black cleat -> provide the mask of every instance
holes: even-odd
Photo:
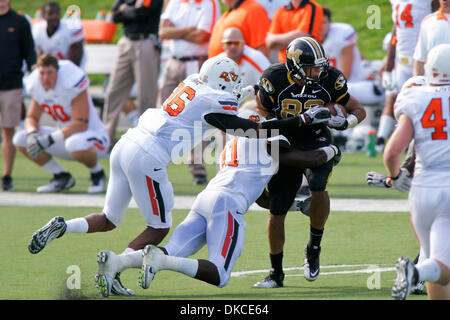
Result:
[[[258,288],[276,288],[283,287],[284,273],[279,274],[275,274],[274,270],[271,270],[269,275],[264,279],[263,280],[256,283],[253,287]]]
[[[320,257],[321,247],[313,246],[315,247],[311,248],[308,245],[305,250],[304,269],[304,274],[305,278],[309,281],[313,281],[317,279],[319,275],[320,271]]]

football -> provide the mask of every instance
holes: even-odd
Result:
[[[335,108],[340,108],[340,109],[345,117],[349,116],[346,110],[342,105],[332,102],[325,105],[330,111],[330,113],[334,116],[338,115],[337,114],[337,112]]]

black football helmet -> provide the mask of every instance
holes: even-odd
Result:
[[[312,84],[327,76],[329,64],[323,48],[318,41],[311,37],[302,37],[292,40],[286,50],[286,66],[296,80],[305,80],[308,85]],[[321,67],[322,69],[319,76],[319,79],[314,79],[309,76],[302,67]]]

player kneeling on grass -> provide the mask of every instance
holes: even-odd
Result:
[[[52,158],[53,156],[61,159],[78,161],[84,165],[90,170],[92,182],[88,189],[88,193],[100,193],[105,191],[106,177],[98,159],[107,155],[109,147],[109,138],[105,127],[99,117],[87,90],[89,86],[89,80],[84,71],[68,60],[60,61],[54,56],[50,54],[45,54],[39,57],[36,68],[27,79],[27,89],[30,93],[32,100],[25,121],[25,129],[16,133],[12,141],[17,149],[29,159],[46,170],[54,176],[50,183],[37,188],[37,192],[43,193],[56,192],[72,188],[75,184],[74,178]],[[39,123],[44,112],[48,113],[55,123],[56,127],[41,127]]]

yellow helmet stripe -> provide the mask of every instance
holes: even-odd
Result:
[[[321,59],[324,58],[324,55],[321,49],[320,50],[320,46],[316,40],[312,38],[308,37],[305,37],[301,39],[303,39],[309,43],[313,48],[314,51],[317,58],[317,59]]]

